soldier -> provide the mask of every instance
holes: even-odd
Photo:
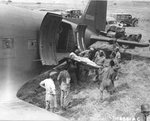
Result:
[[[102,80],[102,75],[100,74],[103,68],[104,68],[104,64],[106,59],[106,55],[105,55],[104,51],[100,50],[95,53],[95,58],[94,62],[99,66],[101,67],[97,70],[95,70],[96,74],[96,81],[99,80],[99,84]]]
[[[119,64],[121,60],[121,55],[119,49],[119,47],[117,47],[116,50],[115,60],[117,64]]]
[[[61,109],[64,110],[65,110],[67,105],[66,102],[69,103],[67,99],[68,99],[68,97],[70,90],[70,81],[71,79],[69,74],[67,70],[64,70],[60,72],[57,78],[57,79],[60,83],[61,94],[60,101]]]
[[[148,104],[142,104],[141,107],[141,112],[137,113],[135,116],[135,120],[138,121],[147,121],[147,118],[150,114],[150,105]]]
[[[94,50],[95,49],[91,47],[87,50],[83,50],[85,51],[80,52],[79,56],[89,58],[90,59],[91,54]]]
[[[115,64],[113,60],[111,60],[109,64],[111,66],[104,68],[101,72],[102,75],[103,73],[102,82],[100,85],[100,99],[103,100],[103,91],[106,90],[111,96],[113,94],[114,90],[114,78],[115,80],[114,72],[115,74],[114,69],[115,71],[114,66]]]
[[[88,79],[89,68],[84,66],[85,65],[80,65],[79,69],[80,67],[80,72],[79,70],[80,74],[80,80],[83,81],[87,81]],[[89,59],[91,55],[91,52],[94,51],[94,48],[91,47],[87,50],[85,50],[80,53],[79,56],[84,57]]]
[[[121,56],[119,49],[119,47],[117,45],[116,48],[115,47],[110,56],[110,57],[113,61],[114,59],[115,65],[114,67],[118,68],[115,70],[116,78],[117,80],[118,78],[118,69],[120,68]]]
[[[97,65],[101,66],[105,66],[104,65],[106,59],[106,55],[105,55],[104,51],[100,50],[96,52],[95,56],[95,60],[94,61]]]
[[[54,81],[53,82],[52,76],[58,72],[50,72],[50,73],[47,79],[44,80],[40,82],[40,86],[46,89],[45,102],[46,104],[45,109],[48,110],[49,110],[50,107],[50,111],[53,112],[54,112],[54,109],[57,108],[56,93]]]
[[[74,87],[76,93],[77,91],[76,89],[78,84],[77,81],[77,75],[78,71],[77,73],[78,70],[77,63],[74,63],[76,62],[70,59],[67,61],[68,67],[68,71],[70,75],[71,79],[72,82],[73,80],[73,83]]]

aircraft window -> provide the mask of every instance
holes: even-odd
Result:
[[[28,49],[36,49],[37,47],[37,41],[35,40],[28,40]]]
[[[12,49],[14,46],[14,39],[12,38],[4,38],[2,41],[2,48],[5,49]]]

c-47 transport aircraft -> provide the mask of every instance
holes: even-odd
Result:
[[[67,119],[52,113],[48,112],[45,110],[32,105],[27,103],[20,100],[16,97],[17,92],[22,86],[26,82],[36,76],[40,73],[44,65],[57,65],[58,63],[63,57],[68,56],[68,53],[72,52],[75,47],[77,47],[82,50],[84,50],[91,45],[93,41],[113,41],[109,38],[99,35],[100,31],[104,31],[106,22],[107,1],[103,0],[90,0],[87,5],[84,13],[79,20],[71,20],[63,18],[59,15],[51,13],[45,13],[31,11],[29,10],[11,6],[12,5],[0,5],[0,62],[0,113],[0,120],[58,120],[63,121]],[[141,44],[133,42],[127,42],[119,40],[118,43],[142,47],[150,46],[147,44]]]

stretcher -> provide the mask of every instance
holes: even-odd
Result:
[[[72,54],[71,52],[69,56],[70,58],[71,59],[77,62],[85,65],[89,67],[98,69],[102,66],[98,66],[96,63],[85,57],[81,57],[76,55],[76,54],[72,52]]]

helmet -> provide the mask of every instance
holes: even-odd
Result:
[[[109,63],[112,68],[115,64],[115,63],[112,59]]]
[[[150,105],[148,104],[142,104],[141,107],[141,111],[144,112],[150,112]]]

